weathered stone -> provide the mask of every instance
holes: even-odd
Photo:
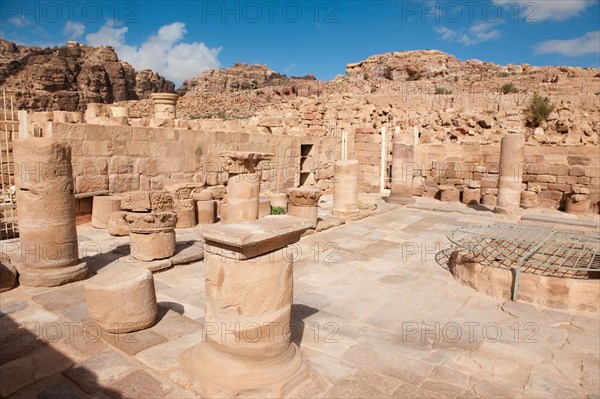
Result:
[[[503,137],[501,142],[500,159],[499,165],[500,171],[498,183],[498,190],[497,203],[494,212],[499,213],[512,214],[517,213],[520,205],[520,201],[522,178],[523,173],[522,168],[524,157],[524,148],[525,138],[523,134],[511,133]]]
[[[177,215],[177,228],[191,228],[197,226],[197,221],[196,202],[192,199],[180,199],[176,201],[175,211]]]
[[[155,323],[157,314],[157,305],[153,277],[150,271],[140,268],[136,268],[125,265],[116,265],[109,270],[94,276],[85,283],[85,293],[89,316],[104,330],[115,333],[124,333],[141,330],[150,327]]]
[[[146,191],[135,191],[133,192],[128,192],[121,194],[121,210],[127,210],[137,212],[145,212],[151,210],[150,196],[150,192]]]
[[[259,218],[263,217],[268,216],[271,214],[271,203],[269,199],[264,198],[260,198],[259,201]]]
[[[155,260],[168,258],[174,255],[176,243],[176,235],[174,229],[177,223],[177,214],[170,212],[163,212],[161,213],[151,213],[143,214],[129,213],[124,215],[129,227],[129,234],[131,242],[131,253],[134,258],[144,262]]]
[[[0,252],[0,292],[8,291],[13,288],[16,282],[17,276],[17,272],[15,268],[10,264],[7,256]]]
[[[128,213],[123,211],[119,211],[117,212],[112,212],[109,217],[107,225],[107,231],[109,235],[116,236],[129,236],[129,226],[125,217]]]
[[[197,221],[198,225],[211,224],[215,223],[216,217],[216,202],[213,200],[200,200],[196,202],[197,217]]]
[[[462,203],[467,204],[478,204],[480,201],[481,193],[479,188],[465,188],[462,193]]]
[[[254,220],[258,219],[259,207],[260,173],[248,173],[246,174],[240,174],[230,177],[228,181],[227,195],[224,201],[221,205],[221,212],[220,214],[222,223],[237,223]]]
[[[106,229],[107,227],[109,218],[111,213],[116,212],[121,210],[121,196],[96,196],[93,198],[92,219],[91,223],[93,227],[98,228]]]
[[[539,206],[539,202],[538,193],[534,191],[522,191],[521,196],[520,203],[520,207],[524,208],[525,209],[534,208]]]
[[[178,98],[178,94],[170,93],[154,93],[150,95],[150,96],[154,103],[155,110],[154,117],[158,119],[176,119],[176,106]]]
[[[79,262],[77,233],[75,223],[73,184],[70,147],[52,138],[28,138],[13,140],[14,162],[22,172],[15,175],[17,210],[19,216],[20,256],[12,256],[11,261],[18,271],[20,276],[19,280],[22,285],[31,286],[55,286],[82,279],[87,273],[87,265]]]
[[[335,178],[333,197],[333,207],[332,211],[333,215],[346,218],[355,218],[359,211],[358,206],[358,186],[359,164],[358,160],[340,160],[335,162],[335,169],[334,180]]]
[[[390,196],[385,199],[387,202],[405,205],[414,203],[415,201],[412,195],[413,179],[414,170],[415,166],[414,161],[414,142],[413,135],[407,132],[402,132],[398,129],[394,134],[393,139],[392,162],[392,179]]]

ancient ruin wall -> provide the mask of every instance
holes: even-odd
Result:
[[[112,194],[135,190],[161,189],[169,179],[218,185],[225,183],[227,175],[221,167],[220,153],[226,150],[267,152],[275,154],[274,160],[262,163],[263,173],[262,190],[282,191],[298,185],[299,175],[301,143],[305,142],[300,137],[244,133],[235,131],[202,130],[85,124],[52,123],[52,136],[67,141],[72,148],[75,194],[81,194],[109,190]],[[312,166],[317,184],[327,188],[332,168],[327,161],[338,156],[334,152],[339,149],[338,140],[330,137],[305,141],[313,145]]]

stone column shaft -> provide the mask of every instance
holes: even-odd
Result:
[[[358,191],[359,163],[357,160],[339,160],[335,162],[334,181],[333,204],[333,215],[342,217],[350,218],[358,214]]]
[[[494,212],[499,213],[513,214],[518,212],[520,208],[520,203],[522,180],[522,171],[524,155],[524,148],[525,138],[523,134],[509,133],[502,138],[501,142],[498,186],[497,203]]]
[[[17,191],[17,208],[19,223],[21,254],[13,259],[20,274],[20,283],[29,286],[54,286],[81,279],[88,273],[85,263],[79,263],[78,250],[78,242],[73,203],[74,197],[70,146],[59,142],[51,138],[28,138],[14,141],[14,156],[16,169],[15,180]]]
[[[391,191],[390,196],[386,198],[387,202],[399,204],[411,204],[416,201],[412,195],[414,163],[414,139],[412,133],[400,132],[395,132],[393,138],[392,161]]]

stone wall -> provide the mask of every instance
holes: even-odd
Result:
[[[590,191],[590,196],[594,212],[598,213],[598,203],[600,199],[600,159],[597,146],[574,146],[566,147],[525,145],[525,164],[515,166],[515,171],[520,170],[523,174],[523,190],[532,191],[538,194],[540,206],[549,208],[560,209],[564,207],[565,195],[571,192],[571,186],[576,184],[586,186]],[[414,185],[414,194],[433,197],[438,194],[438,185],[452,185],[462,188],[470,179],[480,182],[482,195],[496,196],[497,192],[498,168],[500,146],[473,144],[469,145],[449,144],[418,144],[415,148]]]
[[[113,126],[90,124],[53,123],[51,133],[53,137],[67,141],[72,146],[73,169],[76,194],[90,193],[107,190],[114,194],[135,190],[161,189],[168,181],[179,181],[203,183],[207,185],[218,185],[226,182],[227,174],[221,167],[220,153],[225,150],[269,152],[275,154],[274,160],[261,164],[263,172],[262,190],[282,191],[299,184],[300,145],[305,142],[300,137],[279,135],[253,134],[237,131],[193,130],[159,127]],[[313,144],[314,170],[316,183],[323,188],[329,188],[331,175],[327,170],[332,169],[327,160],[336,159],[337,138],[314,138],[306,141]]]

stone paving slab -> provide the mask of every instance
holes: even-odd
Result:
[[[296,245],[299,253],[295,263],[292,339],[298,344],[311,370],[311,378],[291,394],[297,398],[335,398],[378,397],[396,398],[431,397],[479,398],[496,397],[598,397],[600,390],[600,314],[567,312],[493,298],[457,283],[446,269],[447,256],[442,256],[450,229],[470,224],[513,224],[517,221],[456,204],[444,205],[446,211],[393,206],[385,212],[302,238]],[[200,341],[205,299],[204,275],[206,266],[201,260],[153,274],[160,310],[157,324],[142,332],[118,336],[96,332],[86,313],[81,282],[55,288],[17,288],[0,295],[0,394],[4,397],[155,397],[180,398],[196,397],[195,393],[178,384],[178,354]],[[91,273],[103,273],[116,263],[128,260],[128,237],[110,237],[105,231],[78,225],[81,246],[85,246]],[[202,245],[197,229],[177,230],[178,241]],[[553,226],[594,234],[594,229],[557,222]],[[529,220],[517,223],[545,226],[549,223]]]

